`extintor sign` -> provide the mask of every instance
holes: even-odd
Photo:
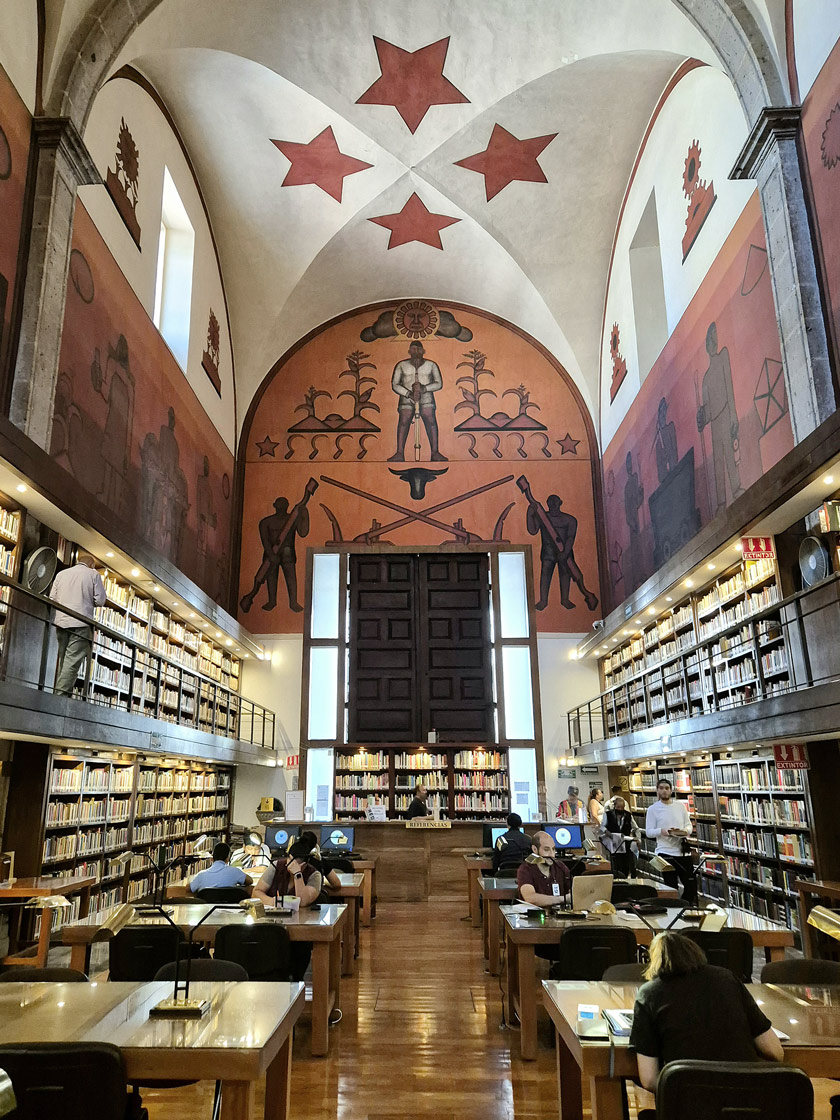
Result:
[[[775,552],[774,541],[772,537],[749,536],[741,538],[742,553],[744,560],[754,561],[765,559],[775,559]]]
[[[774,745],[774,759],[778,770],[805,770],[810,769],[805,747],[801,745],[791,744]]]

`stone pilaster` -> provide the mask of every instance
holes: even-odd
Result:
[[[772,285],[780,336],[783,366],[794,438],[797,444],[835,411],[836,404],[821,295],[808,212],[806,207],[798,148],[800,113],[799,107],[765,108],[757,120],[733,168],[731,179],[756,179],[762,205]]]
[[[76,193],[79,185],[101,183],[101,178],[75,126],[68,118],[36,118],[33,122],[33,143],[35,150],[35,185],[31,232],[26,268],[20,336],[14,370],[10,406],[10,419],[42,448],[48,451],[51,433],[54,391],[57,378]]]

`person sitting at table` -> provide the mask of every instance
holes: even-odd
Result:
[[[219,842],[214,846],[212,856],[213,861],[210,867],[197,873],[190,881],[190,890],[192,894],[198,894],[201,890],[222,888],[241,887],[246,890],[249,896],[252,892],[252,885],[250,880],[242,869],[230,865],[231,848],[226,842]]]
[[[495,843],[492,860],[492,874],[496,876],[502,862],[511,864],[518,859],[520,863],[530,854],[532,846],[530,838],[522,832],[522,820],[519,814],[512,812],[507,817],[508,830],[500,836]]]
[[[558,905],[568,893],[571,885],[571,876],[565,864],[556,859],[555,841],[548,832],[540,831],[531,838],[531,852],[517,870],[517,884],[522,901],[544,908]]]
[[[619,877],[626,878],[631,877],[635,869],[635,859],[634,846],[640,842],[641,830],[636,826],[623,798],[619,795],[615,800],[613,808],[606,811],[598,838],[610,854],[613,872]]]
[[[412,819],[418,817],[428,817],[430,813],[426,805],[428,794],[427,788],[423,784],[417,783],[415,790],[415,794],[406,814],[406,819]]]
[[[310,846],[305,858],[308,863],[321,873],[324,886],[339,890],[341,882],[336,871],[331,868],[327,870],[325,866],[316,835],[310,830],[302,831],[299,839],[307,842]]]
[[[290,845],[286,854],[279,857],[269,865],[253,892],[254,896],[270,906],[281,905],[283,897],[292,896],[299,899],[301,909],[312,906],[317,900],[322,888],[323,878],[322,874],[308,859],[313,849],[308,839],[300,836]]]
[[[637,991],[629,1046],[636,1054],[641,1085],[654,1093],[660,1072],[669,1062],[681,1059],[734,1062],[783,1061],[782,1046],[771,1025],[744,984],[728,969],[709,965],[701,948],[691,940],[672,931],[657,934],[650,946],[650,962],[645,972],[647,982]],[[639,1113],[639,1120],[655,1120],[655,1112],[647,1110]]]

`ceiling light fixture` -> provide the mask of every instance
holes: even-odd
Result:
[[[707,564],[707,569],[711,571],[714,571],[716,567],[715,564],[711,562]]]
[[[829,485],[833,485],[834,481],[834,477],[831,475],[826,475],[823,480],[824,484]]]
[[[743,550],[743,546],[741,542],[739,540],[734,546],[735,550],[740,552]]]
[[[105,553],[106,558],[113,558],[115,554],[114,553],[113,551],[109,551]]]
[[[160,586],[156,584],[154,585],[153,586],[153,591],[160,591]]]
[[[693,587],[694,583],[695,582],[691,579],[686,579],[683,584],[687,587]]]
[[[666,602],[671,603],[673,600],[671,596],[667,596],[666,598]]]
[[[652,606],[648,608],[647,613],[650,615],[655,615],[656,612],[654,606],[653,608]]]
[[[137,568],[132,568],[130,573],[132,577],[136,578],[140,576],[140,570]]]
[[[27,487],[24,483],[19,483],[16,488],[18,493],[23,493],[27,492]]]
[[[232,646],[233,642],[232,643],[232,639],[228,638],[225,642],[226,646]]]

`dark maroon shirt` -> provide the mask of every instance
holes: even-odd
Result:
[[[548,870],[548,876],[544,872],[543,867],[535,863],[522,862],[517,872],[517,884],[521,892],[522,885],[531,884],[537,893],[550,896],[554,894],[552,884],[556,883],[559,887],[560,896],[566,895],[570,888],[571,877],[565,864],[556,859]]]

